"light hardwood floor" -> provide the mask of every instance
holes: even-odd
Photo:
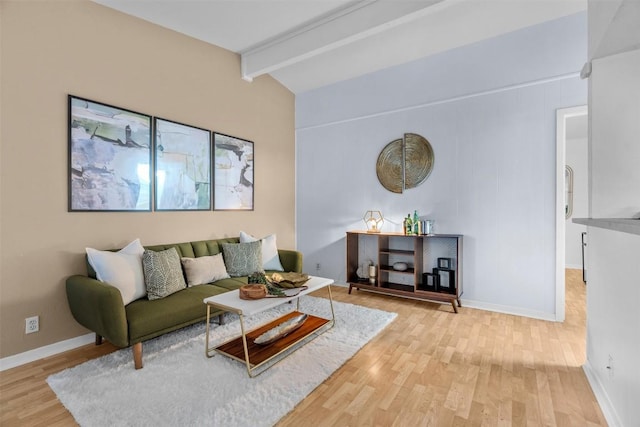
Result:
[[[455,315],[449,306],[354,291],[350,296],[344,288],[333,287],[334,299],[399,313],[399,317],[279,422],[278,426],[421,426],[607,426],[581,367],[585,360],[585,288],[579,270],[567,270],[566,322],[555,323],[465,308]],[[51,374],[115,350],[108,342],[100,346],[90,345],[0,373],[0,422],[2,426],[27,425],[32,426],[75,425],[73,419],[46,384],[45,379]]]

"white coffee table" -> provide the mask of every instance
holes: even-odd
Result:
[[[312,276],[305,284],[307,288],[295,296],[279,298],[271,297],[254,300],[246,300],[240,299],[238,290],[231,291],[211,297],[206,298],[202,301],[207,305],[207,313],[205,351],[207,357],[211,357],[217,352],[245,363],[249,376],[254,377],[285,357],[284,353],[304,340],[314,334],[319,335],[334,326],[335,318],[330,285],[335,282],[331,279]],[[301,314],[299,306],[299,297],[326,287],[329,297],[328,301],[331,309],[331,319],[326,319],[310,315],[301,327],[274,342],[264,345],[255,344],[254,340],[263,333],[291,318]],[[239,315],[241,332],[240,336],[215,347],[209,348],[210,314],[212,309],[232,312]],[[275,307],[297,299],[297,309],[277,319],[248,332],[245,330],[244,317],[253,315]]]

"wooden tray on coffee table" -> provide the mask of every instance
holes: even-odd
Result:
[[[285,336],[269,344],[263,345],[254,344],[255,339],[265,332],[296,316],[304,314],[296,310],[277,319],[246,334],[249,363],[254,367],[263,363],[283,352],[289,348],[294,344],[304,339],[308,336],[312,334],[331,320],[309,315],[302,326]],[[242,337],[240,336],[215,348],[217,351],[237,360],[244,363],[245,357]]]

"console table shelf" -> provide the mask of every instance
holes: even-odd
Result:
[[[452,304],[453,311],[457,313],[462,293],[462,235],[453,234],[407,235],[396,233],[368,233],[364,231],[349,231],[346,237],[347,279],[350,294],[353,288],[385,294]],[[375,254],[371,259],[377,258],[377,271],[376,280],[373,284],[367,279],[358,277],[357,271],[366,258],[363,254],[362,246],[375,247]],[[442,281],[442,287],[430,289],[428,284],[423,282],[423,273],[453,275],[451,283]],[[451,264],[446,268],[438,268],[438,258],[450,258]],[[408,264],[408,268],[402,271],[393,269],[394,262],[404,262]]]
[[[414,251],[408,250],[400,250],[386,249],[382,249],[378,251],[382,254],[388,254],[405,255],[413,257],[415,253]]]
[[[388,266],[382,265],[378,268],[382,271],[387,272],[392,272],[396,274],[403,274],[414,275],[415,273],[415,269],[413,268],[407,268],[407,270],[402,271],[394,270],[392,266]]]

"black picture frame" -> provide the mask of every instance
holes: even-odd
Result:
[[[254,142],[225,134],[214,132],[214,211],[254,211]]]
[[[205,129],[161,118],[154,117],[154,205],[156,211],[203,211],[212,209],[212,177],[211,132]]]
[[[455,271],[448,269],[434,268],[433,273],[438,275],[438,279],[437,290],[439,292],[451,294],[455,295],[457,291],[456,288]]]
[[[438,268],[451,270],[452,268],[452,259],[450,258],[438,258],[437,261]]]
[[[71,95],[68,95],[68,212],[88,212],[151,211],[152,201],[152,167],[151,158],[152,140],[151,136],[152,124],[151,116],[123,108]]]
[[[422,274],[422,283],[418,285],[418,290],[425,291],[436,292],[438,288],[439,275],[435,273],[430,273],[426,272]]]

